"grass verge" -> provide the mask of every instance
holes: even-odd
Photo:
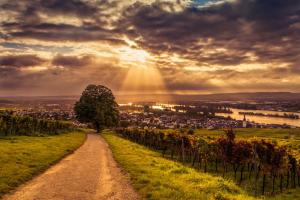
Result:
[[[55,136],[33,137],[24,136],[4,137],[0,138],[0,197],[22,183],[30,179],[34,176],[40,173],[49,167],[50,165],[55,163],[68,154],[72,153],[76,149],[85,141],[85,134],[82,132],[71,132],[73,133],[63,134]]]
[[[220,177],[196,171],[196,170],[170,160],[161,157],[160,153],[147,149],[147,148],[124,139],[117,136],[108,131],[103,132],[103,136],[109,144],[112,150],[114,156],[118,163],[129,173],[133,185],[137,190],[145,199],[154,200],[207,200],[215,199],[218,200],[242,200],[249,200],[254,198],[249,196],[233,182],[226,180]]]

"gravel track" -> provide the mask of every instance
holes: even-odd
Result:
[[[136,200],[140,199],[138,195],[131,186],[126,176],[118,166],[113,157],[108,145],[101,136],[94,134],[88,134],[85,143],[76,151],[62,160],[57,164],[49,168],[47,171],[16,189],[15,193],[4,196],[3,200]]]

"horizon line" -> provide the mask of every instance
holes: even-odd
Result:
[[[281,91],[277,92],[233,92],[215,93],[202,93],[196,94],[192,93],[188,94],[168,93],[143,93],[125,94],[120,94],[116,93],[113,95],[118,96],[125,96],[142,95],[173,95],[184,96],[188,95],[188,96],[207,95],[220,95],[239,94],[249,94],[274,93],[281,93],[296,94],[300,94],[300,92]],[[0,95],[0,98],[6,98],[23,97],[70,97],[81,96],[81,94],[72,94],[68,95]]]

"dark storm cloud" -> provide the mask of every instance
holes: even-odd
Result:
[[[2,27],[8,30],[16,30],[10,32],[9,35],[12,38],[28,38],[41,40],[48,41],[68,41],[77,42],[98,41],[105,41],[116,44],[124,44],[123,40],[116,37],[112,32],[95,25],[88,25],[78,26],[66,24],[53,24],[49,23],[29,24],[23,24],[18,22],[16,23],[3,23]]]
[[[8,1],[1,6],[0,9],[4,9],[8,12],[15,14],[15,20],[12,22],[2,22],[1,27],[5,31],[2,35],[9,39],[20,38],[25,38],[42,40],[47,41],[71,41],[75,42],[96,41],[104,41],[115,44],[124,44],[123,40],[118,37],[120,33],[114,28],[107,28],[106,26],[110,25],[110,20],[114,13],[109,14],[104,11],[111,9],[111,6],[117,6],[117,1],[110,1],[104,0],[93,2],[88,1],[72,0],[65,1],[57,0],[51,0],[47,1],[39,0],[33,1]],[[57,23],[51,22],[51,23],[44,21],[46,20],[40,16],[44,14],[46,18],[65,17],[69,16],[69,19],[73,19],[73,24],[65,20],[66,22]],[[77,20],[76,24],[74,24],[74,20]]]
[[[126,74],[125,69],[120,67],[117,54],[114,62],[111,58],[98,58],[92,55],[88,56],[80,55],[85,49],[77,50],[77,44],[72,46],[67,42],[72,50],[72,56],[68,55],[71,49],[51,49],[46,45],[55,46],[61,48],[65,41],[85,43],[85,42],[96,42],[91,45],[92,51],[105,54],[105,48],[110,52],[114,45],[124,45],[124,35],[136,42],[135,48],[149,51],[170,90],[184,90],[214,91],[219,89],[218,81],[226,80],[225,88],[230,84],[239,84],[239,80],[243,80],[244,85],[236,88],[245,90],[249,88],[271,88],[272,84],[275,88],[288,90],[290,88],[299,91],[299,84],[279,83],[283,77],[289,80],[295,78],[299,81],[300,65],[300,0],[248,0],[224,1],[224,3],[204,7],[196,1],[188,6],[182,5],[180,0],[169,2],[156,1],[152,3],[135,3],[121,10],[117,8],[122,1],[114,0],[85,1],[81,0],[38,0],[26,1],[8,0],[0,2],[0,11],[5,9],[7,20],[0,21],[0,47],[12,55],[8,56],[0,56],[0,89],[5,88],[9,89],[9,85],[24,90],[37,85],[44,91],[43,87],[55,91],[58,85],[65,85],[74,90],[78,86],[83,87],[91,81],[97,82],[100,76],[104,84],[117,88]],[[45,60],[37,55],[13,55],[22,51],[35,52],[48,50],[54,58]],[[46,71],[27,73],[19,69],[25,67],[42,65],[46,62],[51,65]],[[268,64],[267,68],[259,70],[241,69],[242,64]],[[186,71],[185,67],[206,68],[212,67],[212,70],[200,72],[194,71]],[[50,43],[33,43],[27,38]],[[103,47],[103,43],[109,43],[108,47]],[[96,49],[97,43],[101,48]],[[179,59],[173,61],[174,57]]]
[[[7,68],[11,67],[20,68],[18,67],[23,67],[38,66],[43,64],[47,61],[45,59],[41,58],[36,55],[8,55],[6,56],[0,56],[0,66],[7,67]]]
[[[42,14],[57,15],[63,15],[76,16],[86,18],[90,18],[95,16],[101,11],[107,8],[107,6],[113,6],[116,4],[106,0],[102,0],[92,3],[87,1],[77,0],[69,0],[65,1],[59,0],[31,0],[21,1],[14,0],[10,1],[4,1],[4,3],[0,4],[0,8],[9,11],[18,13],[19,18],[23,17],[23,20],[33,19],[34,16],[38,22],[39,18],[38,16],[41,12]]]
[[[228,65],[234,65],[245,62],[252,62],[247,53],[251,53],[255,55],[259,62],[281,61],[294,62],[296,57],[300,52],[300,30],[296,24],[300,22],[300,0],[238,0],[234,2],[229,2],[204,8],[188,7],[181,11],[177,12],[170,12],[164,9],[165,3],[157,2],[151,5],[146,5],[138,3],[130,7],[126,12],[124,21],[126,21],[134,27],[130,32],[133,39],[144,48],[158,54],[166,52],[171,52],[179,54],[183,57],[203,63],[207,62],[211,64]],[[207,48],[214,50],[218,48],[224,48],[228,50],[224,52],[219,52],[215,51],[208,55]],[[281,48],[278,50],[274,47]]]
[[[69,0],[65,1],[57,0],[46,0],[48,1],[40,0],[42,1],[37,1],[37,3],[34,8],[34,9],[38,9],[43,8],[43,9],[53,13],[54,14],[70,14],[79,16],[84,17],[88,15],[92,15],[96,13],[97,12],[97,8],[93,6],[88,4],[81,1],[75,0]]]
[[[122,36],[124,34],[135,40],[140,46],[156,54],[166,53],[175,53],[184,58],[204,63],[223,65],[235,65],[241,63],[254,61],[247,53],[253,54],[259,62],[282,61],[295,62],[295,56],[299,54],[300,38],[300,0],[237,0],[198,9],[196,0],[191,6],[184,7],[179,11],[175,11],[180,1],[168,2],[157,1],[151,4],[136,3],[125,9],[121,19],[112,22],[112,17],[118,14],[112,8],[118,7],[119,2],[114,0],[86,1],[72,0],[68,1],[52,0],[47,1],[37,0],[34,1],[9,1],[3,4],[2,8],[19,14],[16,22],[2,23],[2,28],[6,31],[5,36],[12,38],[29,38],[54,41],[75,41],[79,42],[92,41],[105,41],[116,44],[124,44]],[[81,24],[54,23],[44,22],[38,14],[47,14],[53,17],[58,15],[65,16],[73,16],[80,20]],[[215,50],[221,47],[226,49],[226,52],[213,51],[207,55],[207,49]],[[275,47],[280,47],[281,51],[277,51]],[[109,23],[111,28],[106,28]]]
[[[89,56],[77,57],[79,56],[65,56],[59,55],[55,57],[54,57],[52,61],[52,64],[57,66],[72,67],[81,67],[89,65],[93,63],[93,57]]]

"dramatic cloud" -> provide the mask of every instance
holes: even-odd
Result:
[[[43,59],[39,57],[36,55],[18,55],[20,56],[14,55],[10,55],[6,56],[0,56],[0,66],[7,67],[18,67],[16,68],[23,67],[35,66],[42,65],[44,62],[45,64],[45,59]]]
[[[86,66],[92,64],[93,60],[93,58],[89,56],[78,57],[76,56],[63,56],[59,55],[55,57],[54,58],[52,62],[53,65],[69,67],[79,67]]]
[[[130,0],[126,1],[112,0],[71,0],[67,1],[55,0],[35,0],[29,1],[5,0],[0,2],[0,92],[1,96],[15,91],[19,93],[29,88],[37,94],[46,90],[50,94],[56,94],[57,85],[65,85],[65,89],[61,88],[59,93],[77,94],[89,82],[105,84],[113,88],[116,92],[120,92],[123,80],[128,80],[127,73],[137,67],[155,69],[156,76],[161,78],[170,93],[197,93],[253,91],[289,91],[300,92],[300,0],[208,0],[204,1],[192,0]],[[136,80],[131,80],[134,84],[139,84]],[[144,78],[136,77],[137,81]],[[22,80],[19,84],[16,80]]]
[[[66,1],[56,0],[45,1],[41,0],[34,0],[32,1],[9,1],[2,4],[0,8],[4,10],[3,13],[10,15],[14,17],[12,21],[10,16],[8,16],[9,20],[3,20],[2,27],[5,33],[4,35],[9,38],[23,38],[53,41],[71,41],[75,42],[94,41],[105,41],[115,43],[122,43],[121,39],[117,38],[118,35],[112,27],[108,27],[110,24],[110,17],[113,13],[110,14],[104,13],[109,6],[113,6],[117,3],[111,3],[103,0],[97,3],[79,1],[75,0]]]
[[[245,0],[239,1],[227,2],[214,6],[198,9],[194,7],[189,7],[181,12],[169,12],[164,8],[165,4],[158,2],[151,5],[137,4],[130,7],[127,11],[127,17],[125,21],[129,20],[133,27],[133,39],[144,48],[158,54],[171,52],[179,55],[185,58],[199,61],[199,64],[203,64],[234,65],[246,62],[270,62],[281,61],[290,62],[295,60],[299,54],[300,38],[299,30],[294,28],[299,21],[300,6],[300,2],[296,0],[281,1],[281,0]]]

